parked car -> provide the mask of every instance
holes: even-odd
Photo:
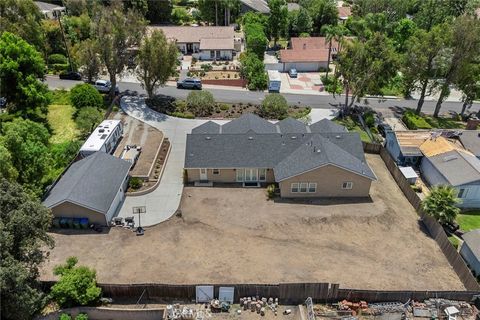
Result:
[[[388,124],[384,123],[381,123],[377,125],[377,129],[379,133],[380,133],[382,137],[385,137],[386,135],[386,131],[393,131],[392,127]]]
[[[0,97],[0,109],[4,109],[6,107],[7,103],[7,101],[5,97]]]
[[[94,87],[101,93],[109,93],[111,88],[111,82],[107,80],[99,80],[95,81]],[[119,93],[119,89],[117,85],[115,89],[115,94],[117,94]]]
[[[65,71],[61,73],[60,72],[59,77],[60,79],[69,80],[82,80],[82,77],[80,73],[79,72],[69,71]]]
[[[177,81],[177,88],[188,89],[197,89],[201,90],[202,88],[202,86],[201,79],[197,78],[187,78]]]
[[[290,78],[297,78],[298,76],[297,70],[293,68],[294,69],[290,69],[289,74]]]

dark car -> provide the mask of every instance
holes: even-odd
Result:
[[[290,69],[289,74],[290,78],[296,78],[298,77],[298,73],[296,69],[292,68],[294,69]]]
[[[392,127],[388,124],[384,123],[382,123],[377,126],[378,133],[379,132],[383,138],[384,136],[385,138],[387,130],[388,131],[393,131]]]
[[[82,77],[80,73],[72,71],[66,71],[68,72],[64,72],[60,73],[59,77],[60,79],[69,80],[82,80]]]
[[[5,97],[0,97],[0,108],[4,108],[6,107],[7,101]]]
[[[185,78],[185,79],[177,81],[177,88],[192,89],[202,89],[202,84],[200,79],[196,78]]]

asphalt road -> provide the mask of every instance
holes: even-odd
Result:
[[[227,103],[260,103],[267,93],[238,90],[211,88],[203,88],[212,93],[216,101]],[[286,94],[282,94],[290,104],[299,104],[309,106],[313,108],[331,108],[339,104],[344,102],[344,95],[333,97],[332,95]],[[361,99],[363,104],[365,100],[369,106],[378,111],[387,114],[394,112],[400,108],[415,108],[417,104],[417,100],[391,99],[383,99],[374,98],[370,99]],[[61,80],[57,77],[47,75],[46,82],[51,89],[62,88],[69,89],[81,81]],[[166,86],[157,90],[157,93],[183,99],[188,95],[189,90],[178,89],[173,86]],[[139,93],[146,93],[138,83],[120,82],[118,84],[120,91],[136,91]],[[462,102],[447,101],[443,103],[441,112],[461,112]],[[433,113],[436,101],[425,101],[423,108],[423,112],[428,113]],[[480,103],[475,103],[470,111],[476,111],[480,110]]]

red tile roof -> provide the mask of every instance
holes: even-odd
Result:
[[[296,49],[328,49],[329,45],[325,37],[292,37],[291,40],[291,48],[295,50]],[[338,49],[338,45],[337,41],[333,40],[332,40],[332,48],[334,52],[337,47]]]
[[[351,8],[352,7],[338,7],[339,18],[343,20],[348,18],[348,17],[352,15]]]
[[[285,50],[280,50],[280,61],[283,62],[328,62],[328,49],[289,49]]]

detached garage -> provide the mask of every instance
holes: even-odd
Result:
[[[73,164],[60,179],[56,185],[52,188],[43,204],[52,210],[54,217],[59,218],[87,218],[90,223],[105,225],[112,219],[119,205],[123,200],[128,181],[128,174],[130,169],[131,163],[115,157],[103,152],[97,152]]]
[[[281,50],[279,59],[283,66],[283,71],[286,72],[290,71],[291,69],[295,69],[299,72],[317,72],[322,69],[326,69],[328,60],[328,49],[308,49],[291,49]]]

